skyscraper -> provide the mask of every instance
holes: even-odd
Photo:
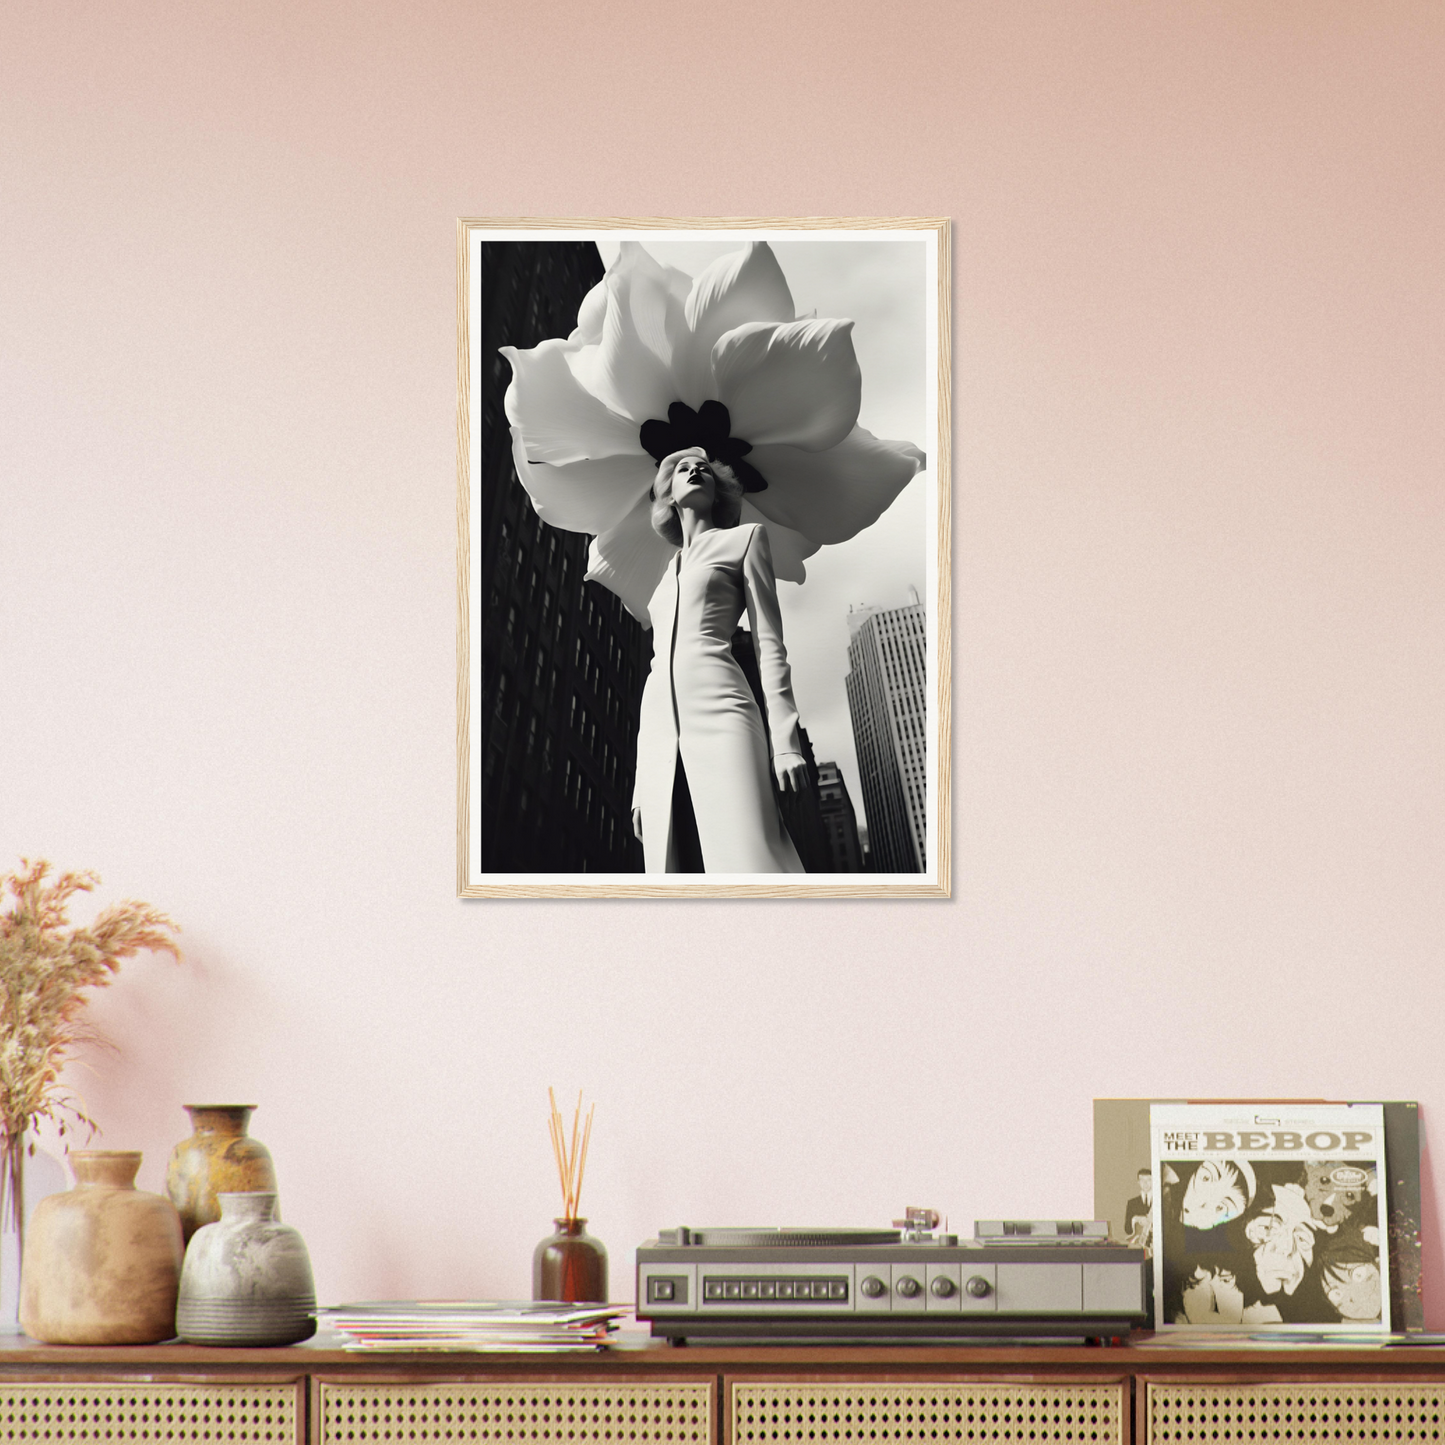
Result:
[[[896,609],[863,609],[850,612],[849,670],[846,686],[858,760],[873,872],[923,872],[926,864],[926,751],[927,721],[925,679],[926,635],[923,608],[915,595],[911,604]]]
[[[819,806],[832,857],[832,872],[860,872],[863,868],[863,858],[855,812],[844,778],[836,761],[822,761],[817,764]]]
[[[604,273],[596,244],[565,242],[488,242],[481,246],[482,419],[480,652],[484,714],[481,720],[481,861],[485,872],[642,871],[641,847],[633,838],[630,812],[639,704],[651,650],[643,630],[612,593],[584,580],[589,539],[543,524],[516,476],[503,400],[511,369],[496,348],[507,343],[525,348],[573,329],[581,300]]]

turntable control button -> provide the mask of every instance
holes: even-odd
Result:
[[[905,1298],[914,1298],[920,1294],[922,1287],[919,1281],[914,1277],[905,1275],[898,1279],[895,1285],[896,1293]]]
[[[860,1290],[865,1297],[872,1299],[877,1299],[886,1293],[887,1287],[879,1277],[870,1275],[864,1278],[860,1285]]]
[[[953,1281],[946,1276],[938,1275],[930,1282],[930,1291],[936,1298],[945,1299],[951,1297],[955,1291],[956,1287]]]
[[[988,1279],[982,1276],[975,1275],[969,1278],[965,1286],[967,1293],[974,1298],[984,1298],[991,1293],[992,1287]]]

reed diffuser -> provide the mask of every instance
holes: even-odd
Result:
[[[582,1116],[582,1096],[579,1090],[569,1136],[553,1090],[549,1088],[549,1130],[563,1198],[563,1214],[555,1220],[556,1232],[538,1244],[533,1256],[533,1297],[537,1300],[572,1303],[607,1303],[607,1253],[602,1243],[585,1232],[586,1219],[579,1216],[578,1209],[596,1103],[589,1107],[584,1123]]]

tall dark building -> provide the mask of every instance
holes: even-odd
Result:
[[[833,872],[862,872],[864,867],[863,853],[858,831],[855,811],[842,773],[835,761],[824,761],[817,764],[819,809],[831,852]]]
[[[515,473],[503,400],[512,370],[497,348],[505,344],[527,349],[548,338],[568,335],[575,326],[579,304],[605,271],[595,244],[564,242],[488,242],[481,245],[480,654],[483,716],[480,720],[481,864],[484,872],[641,872],[643,851],[632,835],[631,806],[638,712],[651,649],[642,628],[612,593],[585,581],[589,538],[542,524]]]
[[[917,596],[909,606],[893,609],[869,609],[850,613],[849,672],[845,681],[857,752],[872,872],[921,872],[926,870],[926,756],[925,617]]]

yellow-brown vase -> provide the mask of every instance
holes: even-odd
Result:
[[[180,1222],[173,1205],[162,1196],[134,1189],[134,1180],[143,1156],[138,1151],[76,1151],[69,1156],[77,1180],[74,1189],[40,1200],[27,1226],[21,1275],[20,1325],[30,1337],[49,1343],[80,1345],[149,1344],[173,1337],[183,1246]]]
[[[274,1164],[265,1145],[249,1137],[246,1130],[255,1105],[184,1105],[194,1127],[193,1135],[176,1146],[169,1160],[166,1177],[166,1192],[179,1213],[186,1242],[202,1226],[221,1219],[218,1194],[225,1192],[277,1192]]]

